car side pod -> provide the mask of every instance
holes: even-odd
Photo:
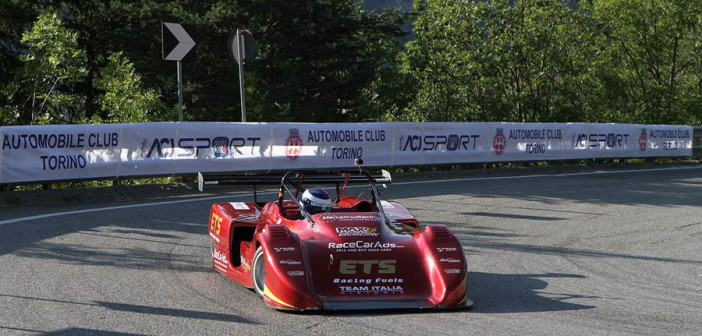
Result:
[[[460,242],[448,229],[445,225],[426,225],[416,239],[418,245],[424,252],[426,268],[429,273],[429,277],[432,284],[432,294],[429,300],[439,308],[454,308],[471,306],[473,302],[467,299],[466,284],[467,270],[465,257]]]
[[[271,224],[266,226],[258,236],[258,240],[265,256],[265,275],[263,295],[264,302],[271,307],[280,310],[312,310],[321,309],[321,305],[314,300],[310,290],[310,276],[299,238],[284,225]]]

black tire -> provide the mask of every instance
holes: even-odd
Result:
[[[211,244],[211,252],[210,256],[212,267],[216,269],[215,266],[214,260],[214,256],[215,246],[214,241],[210,240]]]
[[[265,289],[265,255],[263,251],[262,247],[258,247],[254,255],[251,267],[251,273],[253,285],[255,291],[259,296],[263,297],[263,293]]]

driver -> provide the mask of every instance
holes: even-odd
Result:
[[[310,188],[305,190],[302,196],[301,200],[303,204],[303,207],[306,212],[311,215],[323,212],[331,212],[332,206],[332,202],[330,197],[326,191],[320,188]]]

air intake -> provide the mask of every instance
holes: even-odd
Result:
[[[452,234],[445,226],[441,225],[432,225],[427,227],[430,228],[435,239],[440,239],[453,238]]]
[[[288,228],[282,225],[269,225],[268,228],[269,233],[271,237],[280,238],[286,238],[290,237],[290,234]]]

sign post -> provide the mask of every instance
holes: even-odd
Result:
[[[177,62],[178,99],[179,107],[179,121],[183,122],[183,100],[182,65],[181,61],[195,45],[195,42],[183,28],[180,24],[162,22],[162,54],[164,60],[173,61]],[[169,35],[165,33],[169,31]],[[168,54],[165,53],[169,50]]]
[[[250,31],[238,28],[231,33],[228,43],[228,51],[231,59],[238,63],[240,86],[241,110],[242,122],[246,122],[246,108],[245,97],[244,74],[244,62],[252,60],[255,56],[255,41]]]
[[[181,60],[177,61],[177,74],[178,92],[178,96],[179,116],[179,122],[183,122],[183,96],[182,65]]]
[[[240,95],[242,115],[242,122],[246,122],[246,109],[245,96],[244,77],[243,70],[244,72],[243,61],[238,62],[239,69],[240,91]],[[237,28],[236,33],[236,37],[238,46],[237,49],[238,55],[237,60],[242,60],[241,34],[241,30]]]

